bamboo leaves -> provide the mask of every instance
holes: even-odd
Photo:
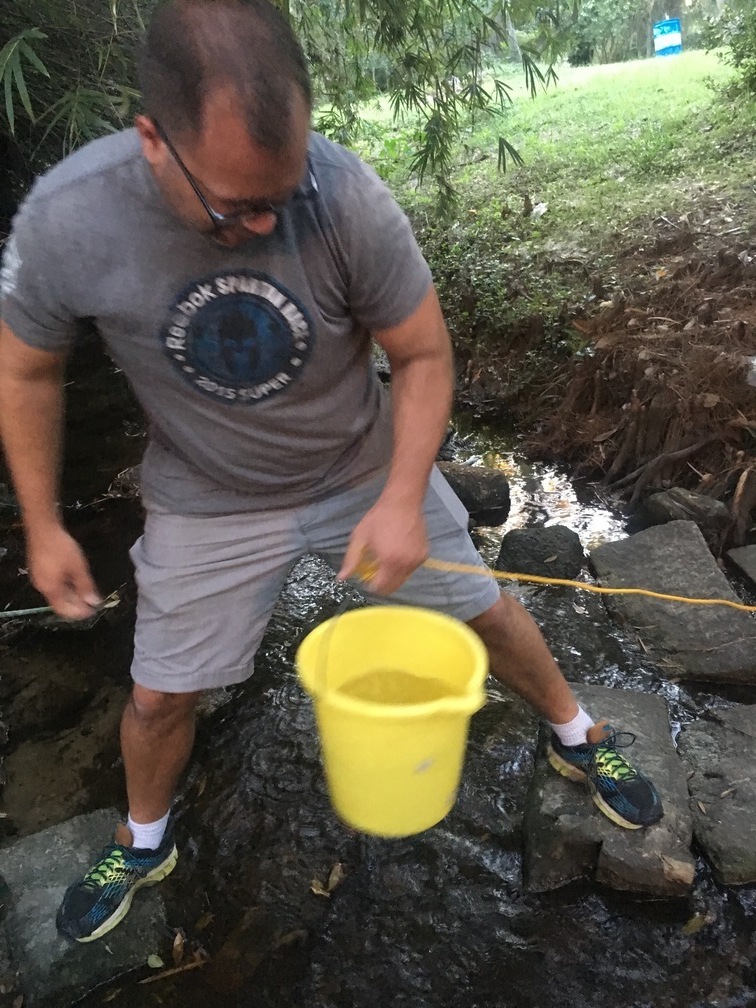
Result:
[[[11,134],[15,134],[16,115],[15,96],[19,99],[30,120],[34,123],[35,117],[24,73],[24,60],[38,72],[49,78],[49,72],[34,50],[30,42],[34,40],[44,40],[47,36],[37,28],[28,28],[10,39],[0,52],[0,77],[2,77],[5,103],[5,111]]]
[[[78,85],[68,89],[53,105],[47,109],[42,118],[48,119],[46,131],[41,140],[41,145],[59,124],[64,129],[64,151],[68,152],[83,143],[109,132],[115,132],[117,127],[113,123],[113,118],[122,120],[126,118],[132,103],[138,96],[138,91],[123,85],[114,88],[112,93],[101,89]]]

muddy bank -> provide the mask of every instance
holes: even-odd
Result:
[[[572,252],[560,256],[558,249],[535,260],[533,269],[580,268],[570,276],[570,302],[553,321],[541,316],[523,320],[517,332],[503,334],[499,344],[479,347],[468,337],[461,347],[459,378],[461,398],[481,415],[506,413],[522,423],[526,451],[534,458],[568,463],[575,478],[593,481],[636,511],[652,493],[678,485],[727,503],[731,520],[715,545],[718,551],[752,541],[756,500],[756,397],[751,360],[756,350],[754,283],[756,276],[756,227],[752,223],[752,193],[737,195],[693,185],[689,193],[689,212],[638,222],[615,237],[614,246],[576,262]],[[561,341],[543,334],[555,326],[563,333]],[[516,377],[531,375],[525,387]]]

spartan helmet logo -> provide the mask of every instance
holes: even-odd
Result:
[[[220,273],[196,282],[183,290],[175,300],[161,334],[166,354],[184,378],[203,393],[233,403],[255,403],[282,391],[295,381],[311,352],[314,336],[305,308],[286,290],[265,274],[246,269],[230,273]]]

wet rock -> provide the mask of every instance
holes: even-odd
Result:
[[[20,996],[19,979],[11,963],[9,943],[4,929],[0,923],[0,1006],[12,1005],[16,998]]]
[[[109,493],[116,496],[130,498],[138,498],[141,494],[141,463],[125,469],[118,473],[111,483],[109,489]]]
[[[723,606],[708,606],[659,600],[639,595],[605,595],[607,606],[635,629],[645,649],[654,659],[661,673],[671,679],[747,683],[756,683],[756,620],[746,613]],[[637,587],[661,593],[708,599],[721,598],[736,602],[740,601],[714,560],[697,526],[693,522],[674,521],[664,525],[650,528],[619,542],[605,544],[591,551],[591,561],[603,585],[617,587]]]
[[[456,433],[453,427],[449,426],[436,456],[437,461],[449,462],[454,461],[459,450]]]
[[[713,534],[721,534],[732,521],[732,514],[724,503],[709,496],[696,493],[681,487],[674,487],[669,490],[651,495],[643,505],[642,514],[648,524],[662,524],[676,520],[687,520],[695,522],[706,536]]]
[[[627,830],[613,824],[596,808],[585,788],[558,775],[546,762],[544,734],[531,784],[525,818],[525,879],[529,891],[547,891],[586,876],[613,888],[668,897],[684,896],[693,885],[695,863],[689,849],[692,836],[692,823],[684,770],[672,744],[665,703],[659,696],[581,685],[574,688],[581,703],[596,718],[608,717],[618,731],[630,731],[637,736],[629,754],[632,760],[654,780],[666,811],[660,823],[640,830]]]
[[[756,545],[750,545],[730,550],[727,554],[728,559],[733,563],[752,581],[756,584]]]
[[[756,783],[753,772],[756,761],[756,705],[710,712],[707,718],[684,727],[678,741],[678,749],[688,772],[688,786],[691,796],[695,836],[711,862],[717,879],[723,883],[739,885],[756,882]]]
[[[0,701],[3,713],[13,736],[26,737],[41,730],[54,729],[56,724],[73,722],[82,708],[89,702],[96,690],[93,671],[73,656],[52,653],[54,649],[45,639],[25,650],[10,650],[3,658],[3,675],[0,684]]]
[[[143,966],[150,955],[159,952],[165,943],[166,925],[162,898],[158,889],[149,889],[138,894],[126,919],[118,926],[117,936],[85,944],[74,943],[58,934],[54,924],[56,912],[67,886],[87,869],[111,833],[118,816],[114,810],[102,810],[82,816],[2,847],[0,869],[7,890],[5,926],[12,961],[20,976],[25,1008],[63,1008],[102,984]]]
[[[472,525],[496,526],[504,523],[509,515],[510,505],[509,485],[506,476],[498,470],[482,467],[449,462],[438,462],[439,468],[469,513]]]
[[[7,483],[0,482],[0,510],[6,509],[14,512],[18,512],[18,502],[12,489]]]
[[[532,575],[565,579],[573,579],[580,573],[585,561],[584,551],[578,535],[572,530],[564,526],[555,525],[547,527],[516,529],[507,532],[503,538],[499,554],[495,564],[495,569]]]
[[[53,736],[32,737],[21,743],[6,759],[5,768],[7,779],[3,794],[3,806],[8,818],[7,823],[17,834],[24,835],[36,832],[92,808],[98,795],[106,802],[122,789],[122,768],[116,766],[119,756],[119,723],[128,693],[126,688],[108,684],[84,711],[76,725]]]

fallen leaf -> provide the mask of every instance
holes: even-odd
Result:
[[[702,399],[702,404],[704,408],[708,409],[712,408],[720,403],[721,399],[719,395],[712,393],[706,393]]]
[[[545,563],[550,563],[555,561],[558,557],[559,556],[555,554],[555,555],[549,557],[544,560]]]
[[[328,892],[331,892],[342,883],[346,876],[346,870],[344,864],[340,863],[336,863],[332,868],[328,878],[327,887]]]
[[[721,792],[720,797],[723,798],[729,796],[737,790],[737,787],[733,786]]]
[[[107,1003],[115,999],[121,992],[121,988],[116,988],[110,992],[107,996],[103,998],[103,1003]]]
[[[703,914],[697,913],[686,922],[681,929],[682,933],[686,935],[692,935],[697,933],[709,922],[707,917]]]
[[[705,806],[704,805],[701,801],[698,801],[697,804],[702,814],[707,815],[707,811]]]
[[[164,967],[164,962],[160,956],[156,954],[151,954],[147,960],[147,965],[152,969],[160,969]]]
[[[692,885],[695,872],[695,866],[692,862],[687,862],[662,854],[660,856],[664,877],[670,880],[686,886]]]
[[[174,965],[177,966],[181,963],[184,955],[185,945],[185,937],[183,931],[179,929],[176,933],[172,948],[172,956]]]
[[[320,896],[329,897],[330,893],[328,889],[317,879],[313,879],[311,885],[311,891],[312,893]]]
[[[13,1000],[12,1008],[22,1008],[23,1003],[24,999],[23,995],[19,995]]]
[[[308,932],[303,929],[298,929],[279,937],[275,943],[275,948],[283,947],[287,947],[297,942],[305,941],[308,937]]]
[[[594,343],[596,350],[607,350],[622,342],[624,336],[614,333],[601,335]]]
[[[603,433],[596,436],[593,440],[594,443],[600,443],[607,440],[615,434],[619,428],[615,426],[615,428]]]
[[[207,911],[202,914],[195,924],[195,930],[199,932],[205,929],[214,919],[214,913]]]

